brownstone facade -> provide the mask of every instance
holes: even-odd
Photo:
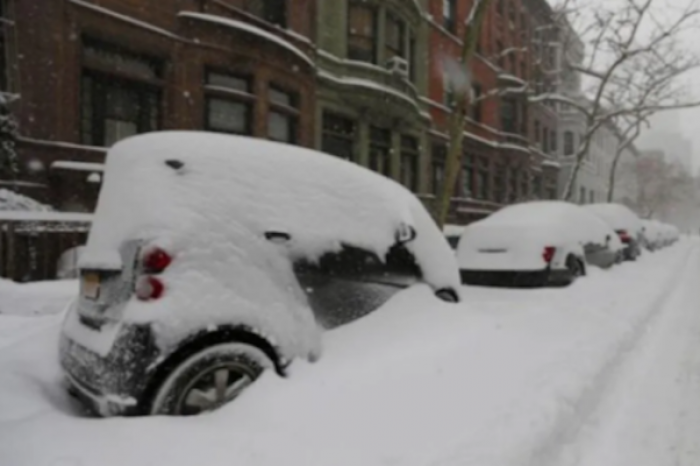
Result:
[[[5,16],[11,21],[3,23],[8,70],[7,90],[22,97],[12,105],[20,125],[19,153],[23,172],[20,187],[25,193],[66,210],[92,210],[101,175],[91,170],[92,166],[60,163],[65,161],[102,162],[107,145],[131,134],[155,130],[202,129],[251,135],[308,146],[314,143],[315,76],[314,37],[315,0],[258,1],[240,0],[31,0],[8,0]]]
[[[556,190],[548,189],[553,185],[556,189],[557,173],[556,164],[549,163],[550,137],[556,134],[556,113],[545,104],[528,102],[527,94],[514,92],[498,92],[499,89],[516,89],[528,83],[537,88],[542,64],[535,34],[552,18],[546,0],[493,0],[486,16],[475,58],[471,64],[472,95],[481,100],[474,107],[465,128],[463,163],[449,221],[463,224],[484,217],[502,205],[535,198],[556,198]],[[448,133],[450,86],[450,61],[455,62],[460,56],[465,25],[463,20],[471,10],[474,0],[429,0],[430,28],[430,76],[428,96],[433,124],[435,177],[433,185],[440,183],[440,161]],[[491,93],[492,97],[480,98]]]

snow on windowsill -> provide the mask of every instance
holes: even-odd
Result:
[[[315,68],[315,64],[308,55],[289,42],[273,34],[258,27],[239,21],[227,18],[209,14],[186,11],[182,11],[178,13],[178,17],[203,21],[230,27],[256,35],[269,41],[275,43],[293,53],[310,65]]]
[[[92,222],[93,216],[92,214],[72,212],[38,211],[0,211],[0,221],[32,221],[55,222],[75,222],[88,223]]]
[[[409,103],[416,108],[419,113],[422,113],[416,102],[410,97],[397,90],[373,81],[358,78],[340,77],[324,71],[319,71],[319,77],[339,83],[344,85],[362,87],[376,90],[393,95]]]
[[[104,164],[96,163],[81,162],[69,161],[61,161],[54,161],[51,165],[51,169],[61,169],[79,171],[100,172],[104,171]]]
[[[187,41],[185,39],[164,29],[158,27],[151,24],[114,11],[82,0],[69,0],[72,4],[101,13],[130,24],[170,38]]]
[[[40,145],[53,147],[57,147],[69,149],[85,150],[92,151],[98,151],[103,153],[107,152],[108,148],[104,147],[80,144],[62,141],[53,141],[37,139],[22,136],[18,138],[18,142],[23,142],[27,143]]]

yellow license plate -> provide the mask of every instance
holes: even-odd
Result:
[[[100,287],[100,279],[99,274],[95,273],[87,273],[83,274],[82,283],[82,292],[84,297],[90,299],[97,299],[99,295]]]

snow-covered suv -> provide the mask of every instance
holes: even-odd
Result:
[[[307,149],[243,137],[194,132],[163,132],[133,137],[115,145],[108,154],[104,182],[86,248],[80,258],[81,294],[68,312],[62,330],[60,357],[70,391],[101,415],[136,414],[195,414],[215,408],[235,397],[269,367],[284,375],[286,366],[295,358],[315,359],[320,356],[320,330],[347,323],[378,308],[396,292],[419,281],[427,283],[441,300],[458,302],[459,274],[453,252],[419,200],[399,184],[351,163]]]

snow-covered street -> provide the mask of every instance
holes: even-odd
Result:
[[[215,412],[192,418],[89,419],[81,415],[61,387],[56,351],[61,315],[0,314],[0,465],[25,466],[221,465],[390,466],[503,466],[700,465],[700,451],[695,440],[700,434],[700,287],[700,240],[687,238],[674,246],[607,271],[591,268],[589,276],[568,288],[527,290],[463,288],[464,303],[457,307],[435,300],[426,286],[401,293],[377,313],[324,335],[324,356],[315,364],[296,362],[287,380],[268,372],[237,401]],[[40,286],[38,294],[53,292],[64,302],[66,295]]]

